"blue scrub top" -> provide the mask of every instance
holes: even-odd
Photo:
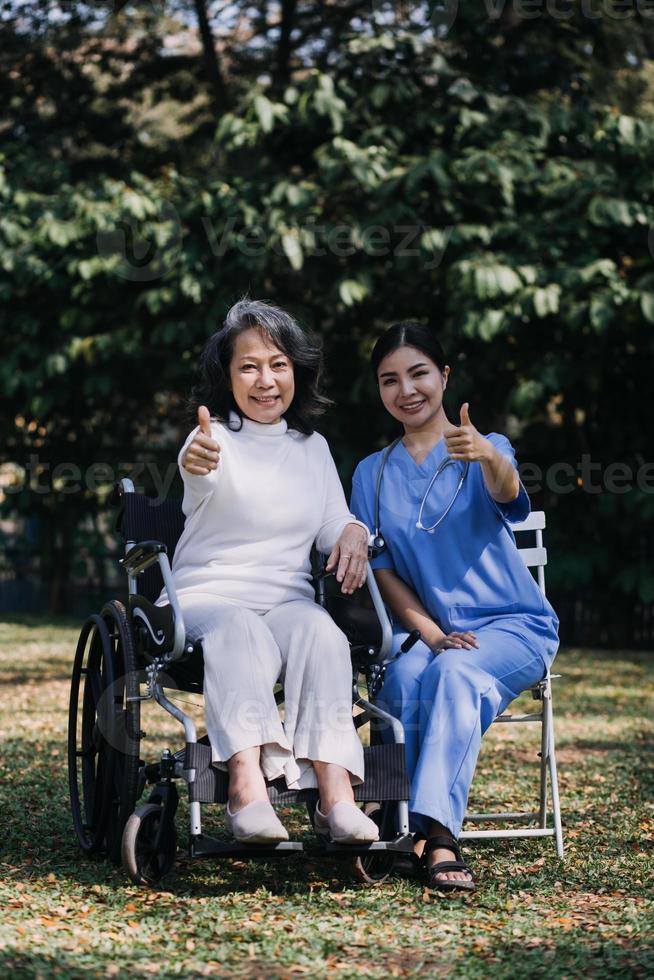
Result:
[[[489,625],[499,625],[523,636],[539,652],[549,667],[558,647],[558,619],[519,554],[510,524],[525,520],[531,510],[528,496],[521,483],[518,498],[506,504],[495,502],[486,488],[480,463],[474,461],[452,508],[432,534],[416,527],[421,503],[437,467],[447,456],[444,439],[438,442],[420,465],[416,463],[402,442],[393,449],[384,468],[380,498],[380,530],[386,542],[386,550],[372,561],[372,568],[391,568],[416,593],[423,605],[444,632],[478,630]],[[351,511],[371,529],[375,529],[375,488],[383,451],[370,455],[358,465],[353,478]],[[448,466],[433,483],[423,508],[422,524],[430,528],[447,508],[456,491],[464,463]],[[507,438],[493,432],[485,438],[517,468],[513,447]]]

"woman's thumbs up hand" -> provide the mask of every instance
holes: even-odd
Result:
[[[220,446],[212,437],[210,414],[207,407],[202,405],[198,407],[198,421],[199,429],[183,455],[181,463],[185,470],[194,475],[207,475],[218,466],[220,454]]]
[[[477,430],[470,420],[469,409],[469,403],[464,403],[460,410],[460,426],[451,425],[445,430],[444,438],[447,451],[451,459],[466,461],[483,461],[488,459],[492,452],[492,445]]]
[[[198,422],[201,432],[205,435],[211,438],[211,433],[210,414],[207,407],[203,405],[200,405],[197,412],[198,418]]]

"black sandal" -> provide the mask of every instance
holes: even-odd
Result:
[[[440,879],[436,876],[444,872],[455,871],[464,872],[472,875],[472,872],[463,861],[459,844],[454,838],[443,835],[427,838],[423,854],[428,879],[428,887],[437,890],[445,892],[462,891],[471,892],[475,890],[475,880]],[[438,848],[447,849],[452,851],[455,855],[456,861],[442,861],[427,868],[427,857],[429,852]]]

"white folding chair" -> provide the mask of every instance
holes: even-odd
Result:
[[[551,679],[561,675],[551,675],[548,669],[546,676],[532,691],[534,699],[541,701],[541,710],[533,713],[521,714],[504,713],[496,718],[494,723],[537,723],[541,724],[540,757],[540,802],[538,811],[510,812],[466,813],[465,821],[472,823],[486,823],[537,822],[537,826],[506,829],[465,830],[460,833],[460,839],[484,839],[540,837],[554,836],[556,844],[557,856],[562,859],[564,851],[558,785],[553,718]],[[513,526],[514,533],[535,532],[536,547],[518,548],[527,567],[536,569],[537,583],[545,595],[545,577],[544,568],[547,563],[547,553],[543,543],[543,530],[546,524],[544,511],[532,512],[526,521]],[[552,806],[552,825],[548,826],[548,772],[550,782]]]

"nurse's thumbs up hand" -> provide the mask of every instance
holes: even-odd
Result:
[[[464,403],[460,410],[460,426],[451,425],[444,431],[444,438],[447,451],[451,459],[471,462],[488,460],[492,452],[492,445],[477,430],[470,420],[469,409],[469,403]]]
[[[207,475],[218,466],[220,454],[220,446],[212,437],[210,414],[206,406],[198,406],[198,422],[199,428],[184,454],[181,461],[183,468],[192,475]]]

